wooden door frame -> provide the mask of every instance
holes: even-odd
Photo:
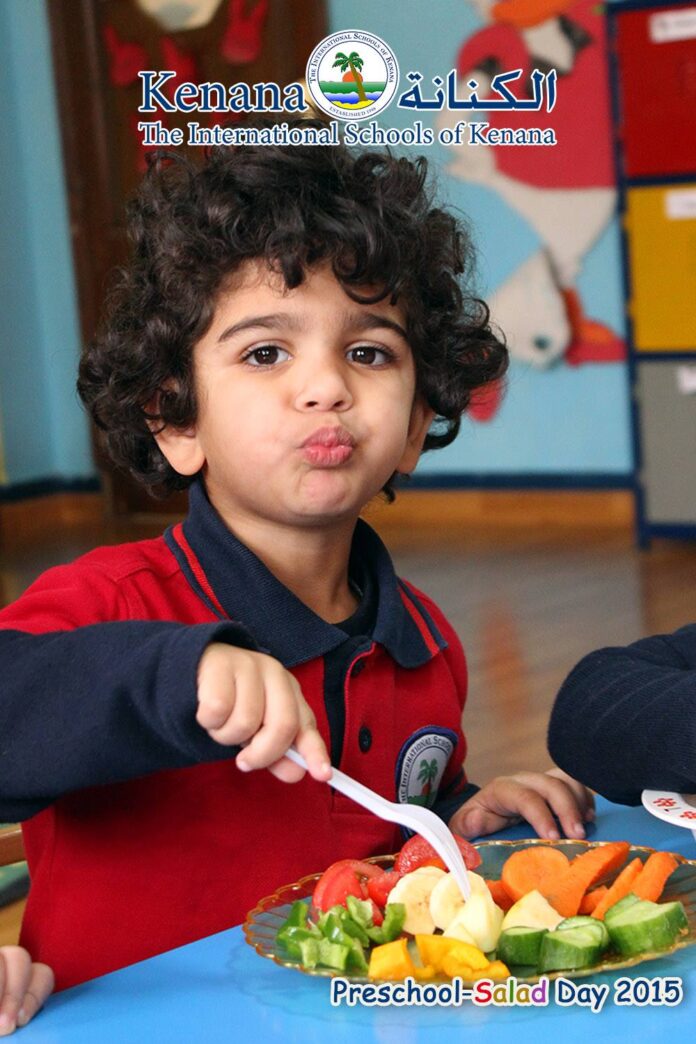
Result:
[[[99,0],[47,0],[59,117],[82,342],[86,343],[95,335],[113,267],[124,259],[126,248],[124,208],[109,155],[109,120],[104,91],[108,76],[99,23]],[[168,514],[185,511],[186,494],[176,494],[164,501],[153,501],[149,494],[126,475],[116,471],[102,453],[95,435],[93,444],[106,495],[107,507],[111,515]],[[324,0],[303,3],[299,0],[272,0],[277,16],[282,18],[293,41],[294,63],[300,76],[310,51],[328,32]]]

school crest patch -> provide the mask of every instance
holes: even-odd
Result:
[[[396,775],[396,792],[398,802],[418,804],[429,808],[433,805],[448,761],[456,745],[457,739],[456,735],[452,730],[436,726],[426,726],[409,737],[402,747],[397,760]]]

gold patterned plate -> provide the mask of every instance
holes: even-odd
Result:
[[[263,899],[249,912],[243,925],[245,939],[259,955],[280,965],[312,976],[332,977],[340,973],[327,968],[306,969],[296,960],[292,959],[276,941],[277,932],[286,919],[292,902],[310,898],[321,873],[303,877],[295,883],[281,887],[272,895]],[[635,966],[649,960],[665,956],[696,942],[696,862],[674,853],[678,866],[668,880],[660,901],[680,900],[683,904],[689,925],[688,934],[680,936],[672,948],[627,958],[616,956],[604,957],[600,963],[584,968],[547,973],[549,980],[557,977],[578,978]],[[475,846],[483,861],[476,871],[486,878],[499,880],[504,862],[513,852],[539,845],[557,847],[570,859],[593,847],[598,847],[602,842],[560,840],[555,842],[538,839],[481,842]],[[627,863],[637,856],[645,861],[654,849],[646,847],[631,846],[627,858]],[[382,856],[365,860],[386,868],[393,863],[395,856]],[[354,974],[346,977],[355,983],[367,981],[366,977]],[[518,982],[536,982],[539,976],[527,977],[517,976]],[[611,883],[616,873],[596,883]]]

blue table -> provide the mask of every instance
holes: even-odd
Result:
[[[568,1044],[600,1040],[663,1041],[668,1033],[690,1038],[696,1016],[696,945],[633,969],[630,975],[681,977],[685,998],[675,1007],[622,1007],[614,1004],[613,983],[623,972],[595,977],[592,982],[610,984],[610,993],[601,1011],[559,1006],[552,1000],[547,1008],[474,1006],[468,1002],[460,1007],[330,1007],[329,980],[306,977],[260,958],[245,942],[240,928],[234,928],[57,994],[29,1026],[20,1031],[17,1044],[213,1044],[236,1041],[264,1044],[268,1041],[309,1044],[341,1044],[345,1042],[459,1044],[474,1032],[477,1044],[552,1040]],[[623,808],[599,799],[596,825],[589,834],[593,840],[622,840],[679,853],[696,860],[696,844],[690,832],[656,820],[641,808]],[[501,835],[512,838],[530,836],[529,827],[517,827]]]

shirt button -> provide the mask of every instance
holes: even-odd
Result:
[[[366,753],[370,750],[372,743],[372,735],[370,730],[367,726],[362,726],[359,731],[358,741],[361,752]]]
[[[365,666],[365,659],[359,659],[353,664],[351,671],[351,676],[356,677],[362,672]]]

